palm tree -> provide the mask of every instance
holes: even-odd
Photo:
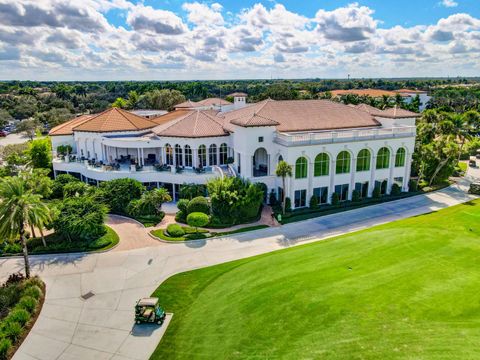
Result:
[[[13,238],[19,236],[22,246],[25,265],[25,274],[28,279],[30,276],[30,268],[25,231],[28,226],[36,226],[40,228],[46,223],[50,221],[50,211],[46,204],[42,202],[41,196],[33,193],[28,187],[25,181],[19,177],[7,177],[0,180],[0,236],[4,238]]]
[[[286,185],[285,180],[288,175],[288,177],[292,176],[292,166],[290,165],[286,162],[282,160],[282,161],[278,162],[275,172],[277,176],[282,178],[283,189],[282,194],[282,213],[285,214],[286,198]]]

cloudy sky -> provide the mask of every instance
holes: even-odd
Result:
[[[353,77],[454,76],[480,76],[480,0],[379,0],[375,1],[309,0],[239,0],[195,1],[167,0],[163,1],[107,0],[0,0],[0,79],[63,80],[127,80],[218,79],[256,78],[345,78],[349,73]]]

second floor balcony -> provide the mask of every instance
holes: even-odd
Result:
[[[416,133],[416,126],[397,126],[399,127],[383,128],[363,129],[315,132],[295,133],[277,133],[274,139],[275,142],[284,146],[298,146],[323,144],[349,142],[395,138],[415,137]]]

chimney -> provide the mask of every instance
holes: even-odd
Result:
[[[247,95],[248,94],[244,93],[237,92],[229,95],[232,96],[234,100],[233,109],[235,109],[235,110],[243,107],[246,106],[246,101]]]

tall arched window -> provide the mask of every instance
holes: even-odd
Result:
[[[190,146],[188,145],[186,145],[184,149],[185,153],[185,166],[190,167],[192,167],[192,151]]]
[[[368,171],[370,170],[371,158],[371,154],[369,150],[367,149],[363,149],[358,153],[357,160],[356,171],[359,172],[364,171]]]
[[[173,165],[173,150],[170,144],[166,144],[165,147],[166,158],[165,161],[167,165]]]
[[[209,148],[209,165],[217,165],[217,147],[215,144],[211,144]]]
[[[179,166],[183,166],[182,148],[179,144],[176,144],[175,147],[175,157],[176,165]]]
[[[336,174],[340,174],[349,173],[350,171],[350,167],[351,157],[349,152],[347,151],[342,151],[337,155],[336,162]]]
[[[316,156],[314,163],[314,176],[324,176],[329,175],[329,161],[330,163],[329,155],[326,153],[321,153]]]
[[[307,169],[308,163],[306,158],[304,157],[300,157],[296,160],[295,171],[295,178],[297,179],[306,178],[307,176]]]
[[[378,151],[377,156],[376,165],[376,169],[385,169],[389,167],[390,153],[389,149],[385,147],[383,147]]]
[[[395,167],[403,167],[405,164],[406,153],[405,148],[402,147],[397,150],[395,158]]]
[[[227,144],[223,143],[220,146],[219,150],[220,160],[220,165],[223,165],[227,163],[228,153],[228,149]]]
[[[206,166],[206,146],[204,145],[200,145],[198,149],[198,165],[201,166]]]

